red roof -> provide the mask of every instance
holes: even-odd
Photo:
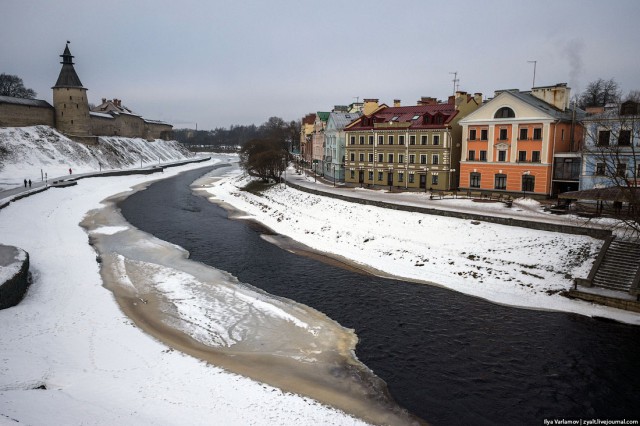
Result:
[[[434,129],[446,127],[450,121],[454,118],[457,113],[455,105],[447,103],[442,103],[431,105],[423,105],[392,107],[387,107],[377,111],[369,116],[364,116],[354,122],[344,129],[353,131],[360,130],[371,130],[376,122],[376,129],[398,129],[399,126],[391,124],[391,122],[404,123],[411,123],[408,129]],[[437,123],[437,117],[442,117],[441,123]],[[387,127],[382,123],[390,123]]]

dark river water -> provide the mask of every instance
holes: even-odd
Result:
[[[323,312],[346,327],[355,329],[359,339],[357,357],[386,382],[394,399],[409,411],[435,425],[541,425],[544,419],[565,418],[638,419],[640,412],[640,328],[571,314],[543,312],[505,307],[436,287],[361,275],[285,251],[261,239],[257,230],[246,222],[229,220],[225,210],[192,193],[189,185],[211,168],[192,171],[154,184],[130,197],[120,205],[125,218],[136,227],[189,250],[192,259],[232,273],[242,281],[274,294],[300,302]]]

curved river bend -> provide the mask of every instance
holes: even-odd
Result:
[[[436,425],[542,424],[544,419],[565,418],[637,419],[640,414],[640,328],[568,314],[536,311],[504,307],[437,287],[362,275],[309,258],[292,254],[262,239],[258,230],[247,222],[228,219],[226,210],[192,193],[190,184],[210,169],[198,169],[152,184],[148,189],[134,194],[120,204],[124,217],[137,228],[187,249],[192,259],[229,272],[244,282],[276,295],[288,298],[315,308],[357,333],[359,341],[356,351],[357,357],[385,381],[397,402],[414,414]]]

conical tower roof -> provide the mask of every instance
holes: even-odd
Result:
[[[63,59],[62,63],[62,68],[56,83],[53,88],[70,87],[79,88],[83,88],[82,84],[73,66],[73,57],[71,54],[68,46],[69,42],[67,42],[64,52],[61,56]]]

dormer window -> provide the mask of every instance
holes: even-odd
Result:
[[[412,119],[413,120],[417,120],[420,116],[421,115],[417,114],[413,116]]]
[[[515,114],[514,112],[511,108],[507,107],[502,107],[495,113],[494,118],[515,118]]]
[[[424,124],[429,124],[430,122],[430,116],[427,114],[425,114],[424,117]]]
[[[393,116],[390,121],[390,122],[397,121],[398,121],[399,117],[400,116],[395,115],[397,116]]]

